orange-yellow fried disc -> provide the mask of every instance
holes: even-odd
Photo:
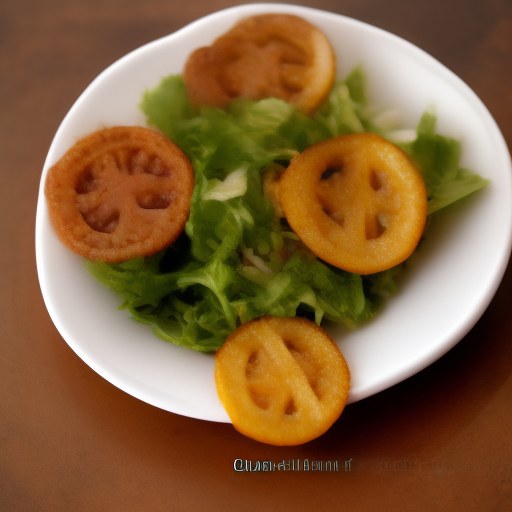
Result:
[[[335,77],[335,55],[331,45],[323,32],[303,19],[292,15],[282,14],[263,14],[242,20],[210,46],[201,48],[192,53],[185,66],[184,75],[191,103],[222,108],[235,98],[240,97],[256,100],[271,97],[279,98],[289,102],[308,115],[315,111],[327,97]]]
[[[377,135],[365,133],[342,136],[315,144],[294,158],[280,179],[279,188],[280,204],[291,227],[309,249],[320,258],[341,269],[360,274],[370,274],[388,269],[404,261],[415,249],[422,235],[426,219],[427,198],[424,180],[405,152],[397,146]]]
[[[266,316],[246,323],[233,332],[225,343],[216,353],[215,377],[218,394],[235,428],[246,436],[265,443],[283,446],[302,444],[323,434],[339,417],[346,403],[349,391],[350,375],[345,361],[338,347],[322,328],[310,321],[302,318],[279,318]]]
[[[270,165],[263,175],[262,180],[263,190],[264,194],[269,200],[274,210],[275,217],[278,219],[285,216],[279,201],[279,182],[282,174],[285,168],[283,166],[274,163]]]
[[[194,173],[189,160],[179,148],[162,134],[148,128],[119,126],[98,131],[78,141],[49,171],[45,184],[45,192],[52,222],[62,242],[75,252],[89,259],[110,262],[118,262],[137,257],[149,256],[173,243],[182,231],[189,215],[190,200],[194,185]]]

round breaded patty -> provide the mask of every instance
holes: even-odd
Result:
[[[173,243],[182,231],[188,218],[190,207],[190,200],[194,186],[194,173],[189,159],[175,144],[162,134],[150,129],[137,126],[118,126],[97,131],[80,140],[49,170],[45,184],[45,191],[52,223],[63,243],[73,251],[88,259],[109,262],[121,262],[132,258],[149,256]]]
[[[245,435],[261,442],[283,446],[296,445],[307,442],[323,434],[339,417],[346,403],[350,384],[350,373],[344,358],[337,345],[323,329],[313,322],[300,317],[280,318],[266,316],[248,322],[234,331],[216,354],[215,377],[218,394],[235,428]]]
[[[184,75],[191,103],[223,108],[235,98],[245,98],[256,100],[272,97],[282,99],[294,105],[305,114],[312,114],[326,99],[334,82],[336,67],[335,54],[329,41],[321,30],[300,17],[284,14],[264,14],[243,19],[208,47],[200,48],[191,54],[185,66]]]

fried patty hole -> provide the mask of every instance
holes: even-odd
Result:
[[[77,183],[75,190],[78,194],[86,194],[91,192],[97,188],[97,183],[91,168],[87,167],[78,178]]]
[[[110,208],[108,205],[102,205],[92,211],[82,214],[83,219],[89,226],[89,227],[95,231],[105,233],[113,233],[118,225],[120,214],[118,210]]]
[[[292,415],[293,413],[297,412],[297,409],[294,402],[293,398],[290,398],[290,399],[287,403],[284,410],[284,414],[288,416]]]
[[[254,351],[249,357],[247,362],[245,371],[247,379],[248,378],[249,379],[253,376],[255,371],[258,364],[258,351]]]
[[[270,406],[272,401],[270,397],[260,394],[256,388],[252,386],[248,386],[248,388],[251,398],[257,407],[263,410],[268,410]]]
[[[380,175],[374,170],[372,170],[370,174],[370,184],[373,190],[377,191],[381,189],[383,185]]]
[[[378,215],[374,216],[367,216],[365,222],[365,238],[368,240],[376,239],[380,237],[386,230],[386,228],[381,221]]]
[[[328,179],[337,173],[341,173],[342,171],[342,167],[329,167],[323,172],[321,176],[321,180],[326,180]]]
[[[141,208],[146,209],[165,209],[170,205],[171,201],[171,197],[168,195],[155,192],[147,192],[140,194],[137,198],[137,203]]]

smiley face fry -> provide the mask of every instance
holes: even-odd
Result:
[[[246,323],[233,332],[223,346],[216,353],[215,377],[218,394],[236,429],[245,435],[261,442],[276,445],[296,445],[312,440],[325,432],[341,414],[348,396],[350,379],[348,367],[338,347],[325,331],[314,323],[303,318],[278,318],[266,316]]]
[[[200,48],[190,55],[185,67],[184,76],[191,102],[198,105],[205,105],[222,108],[238,97],[256,100],[271,97],[280,98],[294,105],[305,114],[311,114],[324,102],[332,86],[335,76],[335,55],[331,45],[323,32],[303,19],[295,16],[282,14],[265,14],[244,19],[208,47]]]
[[[189,159],[167,137],[151,129],[135,126],[131,127],[119,126],[98,131],[78,141],[49,171],[45,184],[45,191],[52,223],[63,243],[75,252],[88,259],[109,262],[121,262],[132,258],[149,256],[173,243],[182,231],[188,218],[191,196],[194,186],[194,174]]]
[[[370,274],[388,269],[402,262],[412,254],[422,236],[426,219],[427,198],[424,180],[407,155],[397,146],[375,134],[363,133],[342,136],[315,144],[294,158],[279,181],[279,202],[290,225],[294,231],[315,255],[338,268],[360,274]]]

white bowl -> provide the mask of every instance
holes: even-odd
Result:
[[[189,54],[197,47],[207,45],[243,17],[263,12],[281,12],[299,15],[321,28],[332,42],[337,55],[339,76],[344,77],[356,64],[361,64],[368,78],[368,98],[376,108],[395,107],[400,108],[403,126],[413,128],[426,108],[435,105],[439,132],[460,139],[463,145],[462,164],[492,181],[490,185],[439,216],[402,278],[398,295],[390,299],[382,313],[364,327],[347,334],[331,331],[346,358],[353,376],[349,401],[354,402],[389,387],[423,369],[453,347],[473,326],[487,307],[505,271],[511,248],[512,196],[510,156],[502,136],[492,117],[480,100],[459,78],[426,53],[409,43],[385,31],[343,16],[303,7],[273,4],[256,4],[235,7],[207,16],[170,35],[139,48],[116,62],[96,78],[75,103],[59,127],[48,154],[42,175],[36,222],[36,247],[38,272],[43,296],[51,317],[62,336],[74,351],[95,371],[122,390],[148,403],[172,412],[201,419],[225,422],[230,421],[217,396],[214,381],[214,357],[169,344],[156,338],[147,326],[129,319],[125,312],[115,311],[121,300],[95,281],[84,268],[83,260],[64,247],[57,238],[50,223],[43,188],[47,171],[78,138],[104,126],[144,124],[146,120],[137,107],[144,91],[157,85],[166,75],[180,73]]]

